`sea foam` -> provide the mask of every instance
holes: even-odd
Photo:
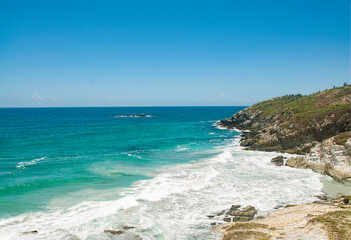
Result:
[[[301,203],[314,200],[316,195],[321,193],[322,185],[319,175],[309,170],[295,169],[283,166],[277,167],[270,163],[270,159],[279,154],[272,152],[244,151],[239,145],[239,138],[235,138],[229,145],[219,149],[220,153],[215,156],[193,162],[159,168],[154,178],[136,182],[130,187],[122,189],[116,189],[119,193],[120,198],[112,201],[86,201],[69,208],[55,208],[46,212],[28,213],[6,219],[0,220],[0,239],[25,239],[29,237],[20,232],[37,230],[36,239],[49,239],[55,235],[55,239],[110,239],[103,229],[121,229],[125,224],[136,227],[118,236],[118,239],[129,239],[137,235],[145,239],[215,239],[219,237],[211,229],[211,220],[205,216],[228,208],[233,204],[251,205],[256,207],[259,215],[266,215],[279,205]]]
[[[30,161],[23,162],[19,162],[16,167],[17,168],[24,168],[28,166],[37,164],[37,163],[46,159],[45,155],[44,157],[34,159]]]

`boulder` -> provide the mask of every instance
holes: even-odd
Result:
[[[305,159],[303,158],[305,157],[292,157],[288,159],[285,164],[286,166],[298,168],[307,168],[307,164]]]
[[[272,157],[271,162],[277,166],[283,166],[284,164],[284,157],[282,156],[278,156],[273,158]]]
[[[218,216],[223,215],[226,211],[227,210],[222,210],[222,211],[217,213],[216,215]]]
[[[234,221],[247,221],[252,220],[257,212],[257,210],[252,206],[246,206],[246,207],[240,210],[241,209],[231,210],[229,211],[229,215],[234,217],[233,220]]]
[[[240,205],[232,205],[230,209],[231,210],[236,210],[240,208],[242,206]]]

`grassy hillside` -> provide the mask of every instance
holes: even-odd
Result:
[[[335,88],[319,92],[304,96],[300,94],[294,95],[286,95],[261,102],[239,112],[232,117],[221,121],[220,124],[229,128],[237,128],[243,130],[250,130],[250,133],[244,133],[244,139],[240,144],[254,150],[281,151],[300,153],[309,151],[310,143],[314,141],[321,141],[325,139],[351,130],[350,117],[351,119],[351,85],[342,87]],[[340,143],[346,139],[340,137]]]
[[[282,124],[288,126],[290,122],[298,123],[299,126],[303,125],[307,125],[314,121],[320,121],[327,115],[335,114],[339,115],[350,112],[350,97],[351,87],[349,84],[348,86],[331,89],[305,96],[300,94],[294,95],[287,95],[262,102],[251,106],[252,110],[263,110],[264,112],[260,115],[260,119],[263,119],[269,115],[274,115],[279,114],[282,118],[279,120],[286,121]]]

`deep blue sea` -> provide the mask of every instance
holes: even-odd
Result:
[[[138,236],[143,239],[215,239],[219,236],[211,231],[211,221],[205,215],[228,208],[233,204],[254,205],[263,216],[280,204],[297,203],[315,199],[315,194],[320,194],[323,186],[319,176],[306,170],[299,170],[286,167],[277,168],[270,163],[270,159],[279,154],[247,151],[243,151],[238,145],[241,136],[239,131],[222,129],[216,126],[216,121],[229,117],[245,107],[103,107],[99,108],[0,108],[0,239],[134,239]],[[135,227],[116,237],[104,232],[105,229],[122,229],[124,225]],[[148,117],[126,117],[126,115],[144,114]],[[34,230],[39,233],[22,234]]]

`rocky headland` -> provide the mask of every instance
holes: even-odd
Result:
[[[300,168],[310,168],[315,171],[320,173],[329,175],[338,181],[344,181],[351,182],[351,126],[350,122],[351,114],[350,96],[351,86],[347,86],[331,89],[305,96],[299,94],[295,95],[288,95],[267,100],[253,105],[237,113],[230,118],[220,121],[219,125],[229,128],[235,128],[243,131],[241,145],[250,150],[273,151],[301,154],[302,156],[287,160],[285,165]],[[281,159],[279,164],[282,165]]]
[[[298,168],[309,168],[316,172],[328,175],[340,182],[351,182],[351,126],[350,122],[351,116],[351,85],[342,87],[335,88],[305,96],[298,94],[279,97],[258,103],[237,113],[230,118],[220,121],[219,125],[232,129],[238,129],[243,131],[240,145],[249,150],[274,151],[292,153],[298,156],[287,159],[282,156],[277,156],[270,161],[277,166],[286,166]],[[287,206],[272,213],[268,217],[261,219],[252,215],[251,219],[240,218],[231,214],[233,210],[225,211],[225,217],[222,221],[228,220],[229,223],[217,225],[215,231],[223,231],[223,240],[273,239],[351,239],[351,196],[344,196],[337,198],[329,198],[322,196],[319,201],[312,203]]]

